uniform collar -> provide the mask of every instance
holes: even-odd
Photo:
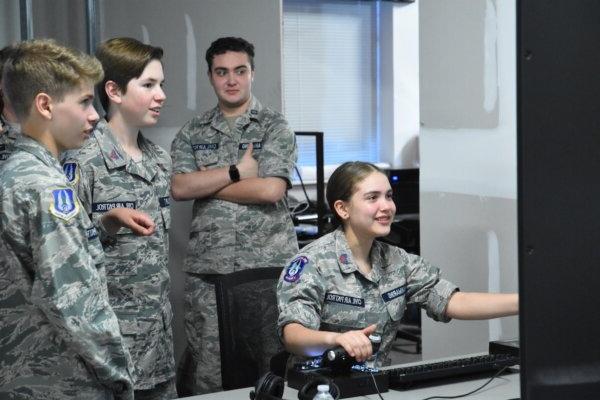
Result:
[[[138,163],[133,163],[130,156],[124,150],[112,132],[106,120],[103,119],[98,122],[94,131],[94,136],[101,151],[102,156],[108,169],[114,169],[124,167],[127,172],[140,176],[148,181],[152,181],[156,173],[156,169],[147,167],[150,163],[144,162],[145,165],[138,165]],[[140,132],[138,135],[138,144],[144,156],[158,164],[164,167],[167,162],[158,153],[151,143]]]
[[[63,176],[63,171],[60,165],[59,161],[48,149],[40,143],[34,139],[25,135],[19,135],[15,144],[15,148],[29,153],[33,155],[46,165],[58,171]]]
[[[224,116],[221,110],[217,105],[209,112],[203,115],[200,120],[200,124],[210,124],[215,129],[225,134],[229,134],[229,130]],[[246,125],[253,121],[258,122],[258,116],[263,109],[262,105],[255,96],[252,95],[249,107],[244,113],[240,115],[242,125]]]
[[[336,229],[334,233],[336,254],[337,261],[341,271],[344,273],[352,273],[359,270],[358,269],[354,262],[353,258],[352,253],[349,247],[342,227],[341,226]]]
[[[353,259],[352,253],[349,247],[342,227],[340,225],[334,233],[336,253],[337,261],[341,271],[344,273],[360,272]],[[383,274],[383,269],[387,268],[387,261],[384,255],[383,247],[381,243],[377,241],[374,241],[370,253],[372,269],[370,280],[374,282],[378,282]]]
[[[106,120],[105,119],[101,119],[96,126],[93,133],[94,137],[97,142],[106,165],[110,170],[128,165],[129,157],[118,142],[112,132]]]
[[[2,121],[2,126],[0,130],[0,135],[5,135],[9,138],[13,140],[17,139],[19,135],[18,134],[20,129],[18,126],[14,126],[6,121]]]

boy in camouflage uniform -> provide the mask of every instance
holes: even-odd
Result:
[[[133,378],[136,399],[177,399],[174,379],[175,373],[172,326],[172,311],[169,299],[170,283],[168,268],[170,213],[170,187],[171,161],[167,152],[144,137],[139,129],[155,125],[166,97],[162,89],[164,79],[161,61],[163,53],[161,48],[144,44],[132,38],[113,38],[101,44],[95,54],[104,67],[105,77],[97,87],[97,93],[107,114],[96,126],[90,138],[80,150],[67,154],[63,167],[69,180],[77,190],[85,210],[95,223],[110,209],[121,206],[140,210],[150,215],[157,227],[153,236],[139,237],[126,230],[121,230],[115,236],[103,241],[110,304],[118,317],[121,331],[134,364]]]
[[[17,138],[18,131],[16,127],[18,124],[11,107],[8,103],[8,99],[3,95],[2,80],[2,72],[4,64],[15,47],[11,45],[12,46],[7,46],[0,50],[0,166],[6,161],[14,149],[14,144]]]
[[[184,267],[186,273],[185,296],[185,317],[188,351],[193,363],[191,382],[179,382],[194,394],[221,390],[220,354],[214,285],[210,282],[210,274],[224,274],[244,269],[275,266],[282,267],[298,248],[293,225],[287,209],[286,190],[291,186],[291,177],[296,158],[296,146],[294,134],[281,114],[264,106],[250,93],[254,72],[254,46],[243,39],[227,37],[216,40],[207,51],[208,75],[218,99],[216,107],[184,125],[172,143],[171,154],[173,162],[172,194],[175,200],[194,200],[192,223],[187,258]]]
[[[23,130],[13,153],[0,173],[0,329],[3,333],[0,343],[0,398],[71,399],[133,399],[130,358],[124,346],[116,317],[108,302],[103,265],[103,254],[98,237],[112,234],[125,225],[140,234],[150,235],[155,229],[150,219],[140,212],[119,208],[106,214],[96,229],[83,210],[77,197],[69,186],[58,160],[60,151],[80,146],[99,117],[92,106],[93,84],[103,77],[101,66],[95,59],[47,40],[34,40],[20,44],[4,66],[4,87]]]

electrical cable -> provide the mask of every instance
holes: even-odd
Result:
[[[455,399],[465,397],[477,392],[485,387],[504,372],[507,368],[510,368],[507,366],[505,367],[504,367],[500,370],[486,382],[484,384],[477,388],[465,394],[452,396],[432,396],[424,399],[422,400],[443,399]]]
[[[377,385],[376,380],[372,371],[370,369],[369,372],[373,381],[374,385],[378,395],[381,400],[384,400]]]
[[[306,190],[305,185],[298,169],[297,166],[294,166],[294,168],[298,177],[300,181],[301,185],[303,191],[307,202],[309,206],[314,208],[314,204],[311,201],[308,195]]]

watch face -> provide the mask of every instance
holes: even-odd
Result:
[[[236,165],[231,165],[229,170],[229,174],[230,178],[233,182],[236,182],[240,180],[240,175]]]

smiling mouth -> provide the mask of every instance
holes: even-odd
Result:
[[[156,107],[154,108],[150,108],[150,112],[151,111],[155,113],[160,114],[161,109],[160,107]]]

